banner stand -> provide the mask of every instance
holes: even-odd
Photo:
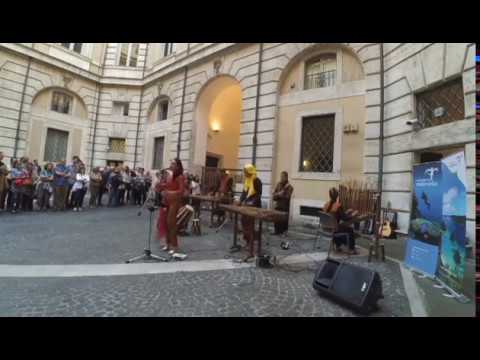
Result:
[[[447,292],[443,294],[444,297],[457,299],[457,301],[464,304],[472,302],[470,301],[472,300],[468,298],[464,295],[458,293],[451,288],[443,282],[440,278],[436,277],[433,279],[439,284],[435,284],[434,287],[439,289],[443,289]]]

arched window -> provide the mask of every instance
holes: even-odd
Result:
[[[137,43],[122,43],[121,46],[120,51],[119,62],[119,66],[123,66],[136,67],[138,62],[139,44]]]
[[[73,97],[63,92],[59,91],[54,91],[52,95],[51,110],[57,112],[65,114],[70,114],[71,112],[72,107],[73,103]]]
[[[336,81],[336,77],[337,63],[335,54],[326,54],[315,58],[307,62],[305,68],[305,90],[319,88],[334,86]]]

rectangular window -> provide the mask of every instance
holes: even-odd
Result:
[[[301,156],[299,170],[301,172],[333,173],[334,151],[335,117],[335,115],[331,115],[307,117],[303,118],[302,123],[301,146]]]
[[[119,62],[119,66],[123,66],[136,67],[138,62],[139,44],[137,43],[122,43],[120,49]]]
[[[128,57],[129,45],[128,43],[122,43],[121,46],[119,62],[120,67],[121,66],[126,66]]]
[[[128,116],[129,114],[129,103],[127,102],[113,102],[113,115],[120,116]]]
[[[158,119],[159,121],[163,121],[167,119],[168,117],[168,100],[160,102],[159,101],[158,112]]]
[[[172,54],[173,52],[173,43],[165,43],[164,46],[164,57],[166,57]]]
[[[123,138],[110,138],[109,141],[109,152],[118,153],[125,153],[126,149],[126,140]]]
[[[156,137],[154,141],[154,150],[153,165],[153,169],[159,170],[163,168],[164,145],[164,137]]]
[[[49,162],[57,162],[61,160],[66,160],[67,156],[68,136],[68,132],[50,128],[47,128],[47,136],[45,146],[44,161]]]
[[[137,43],[133,43],[135,44],[132,44],[130,53],[129,66],[131,67],[135,67],[137,66],[137,62],[139,49],[139,44]]]
[[[422,128],[426,128],[444,124],[465,119],[465,110],[463,84],[461,78],[447,82],[433,89],[416,94],[416,106],[417,116],[419,123]]]
[[[75,52],[81,54],[82,47],[82,43],[61,43],[61,47],[62,46],[67,49]]]
[[[51,110],[57,112],[65,114],[69,114],[71,109],[71,106],[73,102],[73,98],[70,96],[64,93],[55,91],[53,93],[51,106]]]

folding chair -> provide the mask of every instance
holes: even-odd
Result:
[[[337,233],[338,225],[337,220],[334,215],[321,211],[319,211],[319,226],[315,243],[314,250],[318,249],[318,241],[320,240],[320,236],[324,236],[330,239],[330,243],[327,258],[329,258],[332,251],[334,247],[336,237],[340,237],[344,236],[348,237],[348,234],[344,233]],[[350,255],[347,256],[350,257]]]
[[[315,251],[318,247],[318,242],[320,241],[320,237],[330,238],[330,243],[328,255],[329,255],[334,245],[334,234],[337,229],[338,225],[336,218],[332,215],[322,211],[318,211],[319,219],[319,225],[315,242],[314,247]]]

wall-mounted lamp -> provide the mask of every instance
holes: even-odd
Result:
[[[211,130],[215,133],[219,133],[220,131],[220,124],[217,122],[213,122],[211,126]]]

